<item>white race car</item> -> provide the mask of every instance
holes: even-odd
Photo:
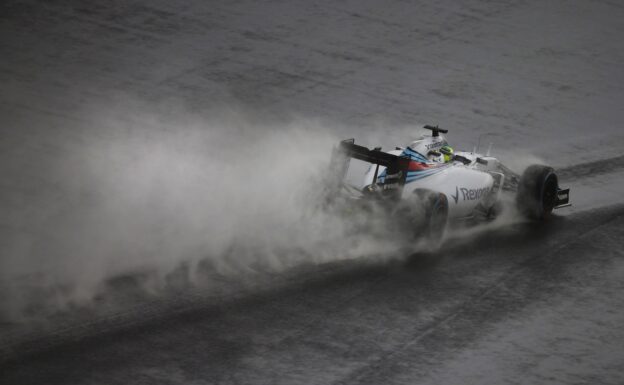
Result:
[[[440,239],[449,221],[458,221],[468,219],[493,219],[505,208],[502,202],[510,201],[515,203],[520,213],[531,219],[540,220],[548,218],[554,209],[569,205],[569,189],[560,189],[557,176],[551,166],[533,165],[527,168],[522,175],[516,174],[493,157],[473,152],[450,152],[445,136],[448,131],[435,126],[424,126],[433,133],[426,135],[404,147],[397,147],[393,151],[382,152],[380,147],[370,149],[355,144],[353,139],[341,141],[334,149],[331,160],[329,202],[348,202],[363,207],[375,206],[400,223],[400,228],[407,229],[414,236],[424,236],[433,240]],[[345,180],[351,157],[370,163],[360,186],[348,185]]]

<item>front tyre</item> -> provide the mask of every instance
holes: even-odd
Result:
[[[552,167],[537,165],[532,165],[527,168],[520,179],[516,199],[517,207],[522,214],[531,219],[544,220],[550,217],[557,201],[558,179]]]

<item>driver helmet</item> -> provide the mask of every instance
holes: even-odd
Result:
[[[443,158],[443,162],[446,163],[450,162],[452,160],[454,151],[453,148],[447,145],[444,146],[440,148],[440,153],[442,154]]]

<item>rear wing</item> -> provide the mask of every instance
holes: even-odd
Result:
[[[382,198],[391,199],[400,199],[403,188],[405,184],[410,158],[389,154],[381,151],[381,147],[375,148],[371,150],[364,146],[356,145],[354,139],[342,140],[333,150],[330,165],[329,181],[330,191],[330,199],[339,194],[344,186],[344,181],[352,158],[373,164],[376,167],[372,185],[368,187],[368,192],[373,193]],[[383,183],[377,183],[380,166],[385,166]]]

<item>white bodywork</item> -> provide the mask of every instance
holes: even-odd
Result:
[[[422,161],[416,160],[414,167],[419,167],[423,169],[408,172],[408,177],[402,193],[402,198],[409,196],[417,189],[426,189],[442,193],[447,197],[450,218],[470,217],[478,207],[486,210],[497,201],[504,178],[503,174],[495,171],[498,167],[498,159],[471,152],[458,152],[454,154],[466,158],[471,163],[463,162],[457,160],[445,163],[440,159],[435,159],[427,155],[432,150],[437,150],[447,144],[446,139],[441,135],[436,137],[426,136],[404,148],[398,148],[387,153],[395,155],[405,155],[407,150],[412,155],[412,151],[417,153],[416,157]],[[376,168],[374,164],[366,171],[361,188],[373,183]],[[382,181],[385,174],[385,167],[380,165],[377,171],[378,181]]]

